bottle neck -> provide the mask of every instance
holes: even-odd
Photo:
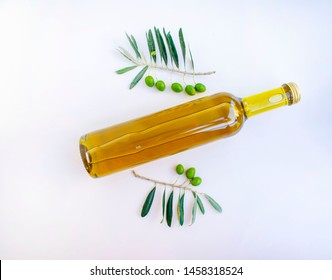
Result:
[[[242,99],[242,103],[245,113],[246,117],[249,118],[258,114],[287,105],[291,105],[295,104],[299,102],[301,97],[297,85],[294,83],[288,83],[281,85],[283,86],[274,89],[250,96]]]

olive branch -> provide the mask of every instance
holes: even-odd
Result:
[[[157,186],[164,186],[164,189],[162,197],[162,219],[160,223],[163,223],[164,219],[166,218],[167,225],[171,228],[173,216],[173,209],[174,197],[175,189],[178,189],[177,214],[178,221],[181,227],[184,223],[184,209],[185,195],[187,191],[192,193],[194,200],[192,205],[191,216],[191,226],[196,221],[197,207],[204,216],[205,210],[203,202],[201,197],[204,197],[215,210],[220,213],[222,212],[221,206],[210,196],[205,193],[197,191],[187,186],[191,185],[195,187],[200,185],[203,180],[199,177],[195,176],[196,169],[192,167],[187,170],[185,174],[186,178],[181,184],[177,183],[178,180],[174,183],[163,182],[158,180],[153,179],[137,174],[133,169],[132,172],[135,177],[136,177],[153,183],[153,187],[148,194],[144,202],[141,212],[141,217],[145,217],[149,212],[153,203],[156,190]],[[180,164],[176,166],[176,172],[180,175],[184,174],[184,166]],[[166,202],[167,191],[167,187],[171,189]]]
[[[182,74],[184,79],[185,75],[189,75],[193,77],[195,87],[187,84],[186,91],[189,95],[193,95],[197,92],[204,92],[206,89],[202,83],[196,84],[195,80],[195,76],[208,75],[214,74],[216,71],[200,72],[195,72],[195,67],[193,57],[189,45],[187,46],[184,39],[182,28],[179,29],[178,35],[183,61],[183,68],[180,67],[179,57],[177,49],[172,36],[170,32],[166,32],[164,27],[162,33],[158,28],[154,27],[154,33],[150,28],[146,33],[146,39],[149,52],[149,62],[145,57],[144,53],[140,51],[135,36],[126,34],[126,36],[135,54],[133,55],[127,50],[122,47],[118,47],[117,50],[128,60],[133,64],[129,66],[116,71],[117,74],[123,74],[135,69],[138,67],[142,67],[141,69],[132,81],[129,87],[131,89],[135,87],[149,69],[156,69],[162,71],[167,71],[174,73]],[[177,83],[172,83],[172,90],[176,92],[181,92],[183,89],[181,84]],[[146,78],[145,82],[149,87],[153,87],[155,83],[153,77],[149,75]],[[164,91],[166,87],[164,81],[157,81],[156,86],[160,91]],[[188,48],[191,71],[187,71],[187,50]],[[159,50],[159,55],[157,55]]]

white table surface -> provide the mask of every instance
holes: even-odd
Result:
[[[330,1],[121,1],[4,1],[0,2],[0,155],[0,259],[332,259],[332,156],[331,71],[332,5]],[[140,207],[152,185],[136,178],[127,170],[98,179],[89,178],[79,156],[78,141],[80,136],[88,132],[189,101],[190,97],[169,92],[160,93],[148,89],[141,83],[130,92],[128,86],[135,73],[118,76],[114,71],[129,64],[115,50],[119,45],[129,48],[125,32],[134,34],[139,44],[146,49],[145,31],[155,26],[167,28],[175,35],[182,26],[186,40],[190,43],[197,71],[216,70],[216,75],[199,79],[209,87],[206,95],[225,90],[241,97],[277,87],[285,82],[294,81],[299,85],[302,95],[300,104],[262,114],[247,121],[240,133],[233,137],[139,166],[135,170],[144,175],[168,181],[175,179],[172,167],[178,163],[195,166],[204,180],[201,189],[215,198],[224,207],[221,216],[206,204],[206,215],[197,215],[195,225],[169,228],[160,222],[160,200],[155,202],[148,217],[140,218]],[[190,223],[190,208],[185,223]],[[161,187],[155,196],[161,198]]]

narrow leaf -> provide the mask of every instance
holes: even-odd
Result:
[[[211,197],[206,194],[204,194],[205,197],[209,202],[214,209],[220,213],[222,212],[222,209],[220,205]]]
[[[173,189],[168,199],[166,209],[166,218],[167,224],[170,228],[171,226],[173,214],[173,198],[174,192]]]
[[[130,37],[136,49],[138,49],[138,46],[136,41],[133,35],[130,36]]]
[[[151,49],[151,54],[155,62],[156,62],[156,48],[154,39],[151,29],[149,31],[149,38],[151,42],[152,50]]]
[[[179,39],[181,47],[182,53],[184,64],[185,66],[186,62],[186,45],[184,40],[183,31],[182,33],[182,28],[180,28],[179,33]]]
[[[165,40],[166,41],[170,56],[171,60],[171,63],[173,63],[173,58],[171,54],[170,45],[170,41],[169,43],[168,37],[166,33],[165,28],[163,28],[163,32]]]
[[[170,31],[167,35],[167,39],[170,52],[170,54],[177,68],[179,68],[179,63],[178,54],[172,37],[170,33]]]
[[[197,196],[197,202],[200,210],[203,215],[205,214],[205,209],[202,201],[198,195]]]
[[[191,225],[193,225],[196,219],[197,207],[198,203],[197,202],[197,196],[195,196],[195,198],[192,210],[192,218]]]
[[[192,193],[195,199],[197,199],[197,203],[202,214],[205,214],[205,210],[202,202],[199,196],[196,192],[192,191]]]
[[[154,187],[149,193],[146,199],[142,208],[141,215],[141,217],[145,217],[148,214],[152,204],[154,197],[156,189],[156,187]]]
[[[168,62],[166,48],[164,41],[159,30],[155,26],[154,31],[155,29],[155,35],[156,37],[159,50],[160,51],[161,61],[164,60],[164,61],[167,66]]]
[[[137,83],[141,80],[148,68],[148,66],[145,66],[135,77],[133,80],[130,85],[130,89],[131,89],[136,86]]]
[[[122,69],[117,70],[116,73],[119,74],[123,74],[136,68],[137,66],[138,65],[133,65],[135,66],[126,67]]]
[[[185,193],[183,193],[180,199],[179,204],[179,222],[181,226],[184,224],[184,199]]]
[[[166,40],[172,63],[174,62],[178,69],[179,67],[178,56],[176,48],[174,42],[170,33],[169,31],[166,35],[165,29],[163,29],[164,36]]]
[[[141,56],[139,52],[137,44],[135,39],[132,34],[130,37],[126,32],[126,35],[130,44],[135,52],[137,57],[137,58],[141,58]]]
[[[128,51],[121,47],[118,47],[117,50],[127,59],[132,62],[136,64],[137,63],[136,61],[131,55]]]
[[[156,51],[154,39],[151,29],[150,28],[147,34],[146,34],[148,45],[150,57],[151,58],[153,59],[156,64]]]
[[[166,197],[166,186],[165,186],[162,198],[162,219],[160,223],[163,223],[165,215],[165,211]]]
[[[181,194],[179,190],[178,200],[177,209],[177,214],[179,221],[180,219],[180,202]]]
[[[189,51],[190,57],[192,68],[193,72],[194,70],[194,63],[192,55],[190,48],[191,47],[188,47]]]

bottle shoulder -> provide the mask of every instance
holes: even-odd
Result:
[[[219,92],[221,93],[217,93],[211,96],[212,97],[210,98],[219,103],[225,103],[225,102],[233,104],[233,105],[236,109],[237,110],[239,115],[243,115],[245,118],[244,110],[242,102],[242,99],[236,96],[231,93],[225,92]]]

